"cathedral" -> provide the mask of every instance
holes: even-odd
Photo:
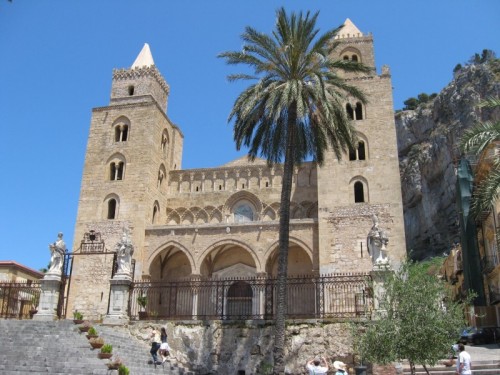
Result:
[[[67,311],[84,310],[89,317],[106,314],[109,305],[110,283],[120,240],[125,232],[133,246],[131,273],[134,281],[165,282],[195,278],[207,279],[273,277],[277,271],[280,196],[283,165],[268,166],[265,160],[250,161],[244,157],[215,168],[182,169],[183,134],[181,125],[176,125],[168,116],[169,85],[155,65],[149,46],[145,44],[131,67],[113,71],[109,104],[93,109],[86,152],[74,235],[73,252]],[[345,75],[346,79],[365,93],[368,99],[367,105],[347,98],[344,106],[358,133],[358,147],[339,160],[329,152],[322,167],[308,161],[296,167],[293,178],[288,266],[289,275],[321,275],[372,271],[373,260],[368,250],[367,236],[374,227],[383,234],[387,257],[394,267],[406,254],[400,179],[390,71],[385,65],[378,75],[375,66],[372,34],[364,34],[348,19],[336,39],[339,43],[335,58],[361,62],[373,68],[370,73]]]

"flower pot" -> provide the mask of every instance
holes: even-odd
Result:
[[[33,316],[39,311],[36,309],[31,309],[29,312],[30,318],[33,319]]]
[[[93,338],[97,338],[99,336],[97,334],[93,335],[88,334],[86,335],[87,339],[91,340],[89,339]]]
[[[99,349],[105,344],[103,343],[98,343],[90,342],[91,347],[94,349]]]
[[[88,331],[90,328],[90,326],[82,326],[78,327],[81,333],[82,332],[88,332]]]
[[[148,315],[147,311],[139,311],[139,320],[146,320],[148,319]]]
[[[84,321],[85,320],[79,319],[75,319],[73,320],[74,324],[82,324]]]
[[[108,370],[118,370],[120,366],[120,363],[109,362],[111,363],[107,363]]]
[[[112,357],[112,353],[105,353],[99,352],[98,354],[98,358],[103,359],[108,359]]]

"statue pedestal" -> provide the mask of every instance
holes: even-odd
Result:
[[[393,272],[388,265],[374,265],[373,269],[370,273],[373,283],[374,310],[372,314],[372,319],[376,320],[380,317],[385,315],[386,311],[381,306],[380,302],[384,295],[386,290],[385,287],[385,281],[391,274]]]
[[[58,305],[61,281],[61,276],[53,274],[46,274],[44,278],[41,281],[41,290],[39,306],[38,312],[33,316],[33,320],[44,321],[52,321],[58,319],[57,313],[57,309]]]
[[[110,305],[108,313],[103,320],[103,324],[110,325],[126,325],[130,320],[128,314],[129,291],[132,281],[130,275],[122,274],[116,274],[110,281],[111,294],[110,297]]]

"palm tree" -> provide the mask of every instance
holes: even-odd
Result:
[[[270,36],[247,26],[241,37],[244,42],[243,50],[220,53],[219,57],[225,58],[228,64],[243,64],[253,70],[254,74],[237,74],[228,76],[229,81],[244,80],[256,81],[243,91],[236,99],[228,121],[234,120],[234,139],[238,150],[243,146],[248,147],[248,156],[251,161],[259,155],[267,159],[269,164],[284,162],[280,210],[279,245],[274,353],[274,374],[284,374],[285,321],[287,306],[286,288],[289,239],[290,202],[293,172],[295,166],[311,157],[319,166],[323,163],[326,151],[330,148],[339,159],[351,148],[355,147],[356,134],[354,128],[346,114],[344,107],[347,94],[364,103],[366,99],[362,92],[348,83],[337,72],[370,72],[370,68],[356,62],[332,59],[332,53],[339,44],[334,38],[342,26],[318,36],[319,31],[316,27],[317,13],[311,16],[309,12],[287,15],[283,7],[277,10],[276,27]]]
[[[486,152],[495,146],[500,142],[500,121],[491,122],[489,121],[479,123],[473,127],[465,131],[459,144],[464,153],[471,153],[479,156],[484,155],[487,159],[484,161],[491,162],[492,167],[484,179],[479,182],[473,194],[471,205],[473,215],[477,217],[482,212],[489,211],[494,204],[500,197],[500,158],[497,152]],[[492,108],[490,109],[500,108],[500,98],[488,98],[478,105],[479,108]]]

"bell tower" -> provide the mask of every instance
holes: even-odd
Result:
[[[114,247],[119,240],[124,229],[128,230],[134,249],[133,258],[135,262],[134,278],[140,278],[143,272],[145,235],[147,226],[159,222],[166,209],[168,175],[170,170],[181,168],[183,136],[180,130],[166,115],[169,86],[155,65],[149,46],[146,43],[130,68],[113,70],[111,97],[108,106],[93,108],[83,172],[73,247],[74,256],[71,288],[69,293],[68,312],[75,309],[89,313],[90,306],[78,306],[73,304],[91,300],[96,311],[106,310],[113,255]],[[86,232],[99,233],[104,245],[104,254],[83,254],[87,246],[82,246]]]

